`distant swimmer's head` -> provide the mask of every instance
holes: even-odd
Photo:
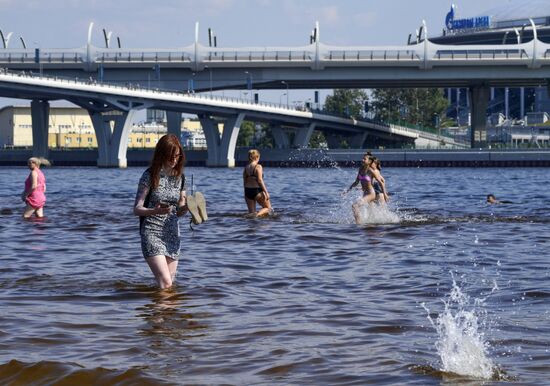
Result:
[[[253,162],[259,160],[260,156],[260,152],[259,151],[255,149],[252,149],[248,151],[248,158],[250,162]]]
[[[486,199],[487,203],[492,204],[498,203],[498,201],[494,195],[492,194],[488,194]]]
[[[42,157],[32,157],[28,159],[27,164],[29,168],[29,169],[40,168],[40,166],[44,165],[45,166],[50,166],[50,162],[46,159]]]

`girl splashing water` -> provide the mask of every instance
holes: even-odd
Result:
[[[376,198],[376,194],[373,186],[373,182],[375,178],[373,167],[374,158],[368,154],[364,154],[362,161],[362,164],[359,169],[355,180],[347,190],[346,193],[350,191],[360,183],[363,191],[363,197],[356,201],[352,206],[354,217],[357,224],[361,224],[361,215],[360,217],[361,208],[365,205],[370,205]]]

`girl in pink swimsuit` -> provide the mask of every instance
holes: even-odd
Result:
[[[45,191],[46,193],[46,183],[44,174],[40,169],[41,165],[49,166],[50,164],[48,160],[38,157],[32,157],[26,162],[31,171],[25,182],[25,189],[21,196],[22,200],[27,204],[23,216],[25,218],[30,218],[34,213],[36,217],[43,217],[43,210],[46,200]]]
[[[375,200],[376,194],[373,185],[374,176],[373,173],[373,166],[374,158],[367,153],[363,156],[362,163],[355,180],[348,189],[346,193],[352,190],[356,186],[360,184],[363,191],[363,197],[357,200],[352,206],[352,210],[357,224],[361,223],[360,211],[362,206],[368,205]]]

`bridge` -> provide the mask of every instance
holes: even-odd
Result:
[[[0,67],[82,78],[93,77],[99,81],[126,83],[154,84],[162,89],[201,91],[227,89],[307,89],[326,88],[455,87],[468,88],[470,93],[472,122],[471,147],[480,145],[486,125],[486,113],[491,87],[532,87],[547,86],[550,78],[550,45],[538,40],[536,24],[531,20],[533,39],[527,42],[497,45],[443,45],[430,42],[426,23],[421,26],[417,44],[401,46],[334,46],[321,43],[318,24],[311,45],[291,47],[250,47],[238,48],[205,46],[199,43],[198,23],[195,28],[195,41],[188,46],[168,49],[110,48],[107,38],[105,49],[92,45],[93,23],[89,27],[87,44],[82,47],[71,49],[0,49]]]
[[[168,131],[179,136],[182,112],[198,115],[206,137],[208,152],[207,166],[234,166],[236,141],[242,121],[246,118],[256,121],[268,122],[271,126],[277,148],[306,148],[314,129],[321,129],[330,133],[346,133],[350,136],[352,147],[361,148],[368,135],[408,143],[442,145],[452,147],[464,147],[452,139],[396,125],[328,115],[272,103],[253,103],[248,100],[170,91],[132,87],[55,77],[48,77],[3,70],[0,74],[0,95],[4,97],[30,99],[33,125],[33,146],[35,155],[47,156],[48,148],[47,138],[49,117],[49,101],[61,99],[69,101],[89,111],[98,142],[98,166],[111,167],[126,167],[127,140],[132,126],[132,118],[136,111],[146,108],[167,110]],[[221,135],[218,129],[217,119],[224,118],[224,129]],[[287,131],[289,127],[295,132],[292,145]]]

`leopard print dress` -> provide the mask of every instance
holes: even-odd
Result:
[[[146,216],[140,228],[141,246],[144,258],[160,255],[167,256],[174,260],[178,260],[180,255],[180,232],[179,228],[178,217],[175,212],[165,215],[156,215]],[[149,192],[149,201],[146,208],[153,208],[160,202],[167,203],[172,206],[177,206],[180,197],[181,185],[181,177],[166,175],[161,169],[158,188]],[[151,187],[151,176],[148,168],[141,176],[139,183],[138,191],[143,187]]]

